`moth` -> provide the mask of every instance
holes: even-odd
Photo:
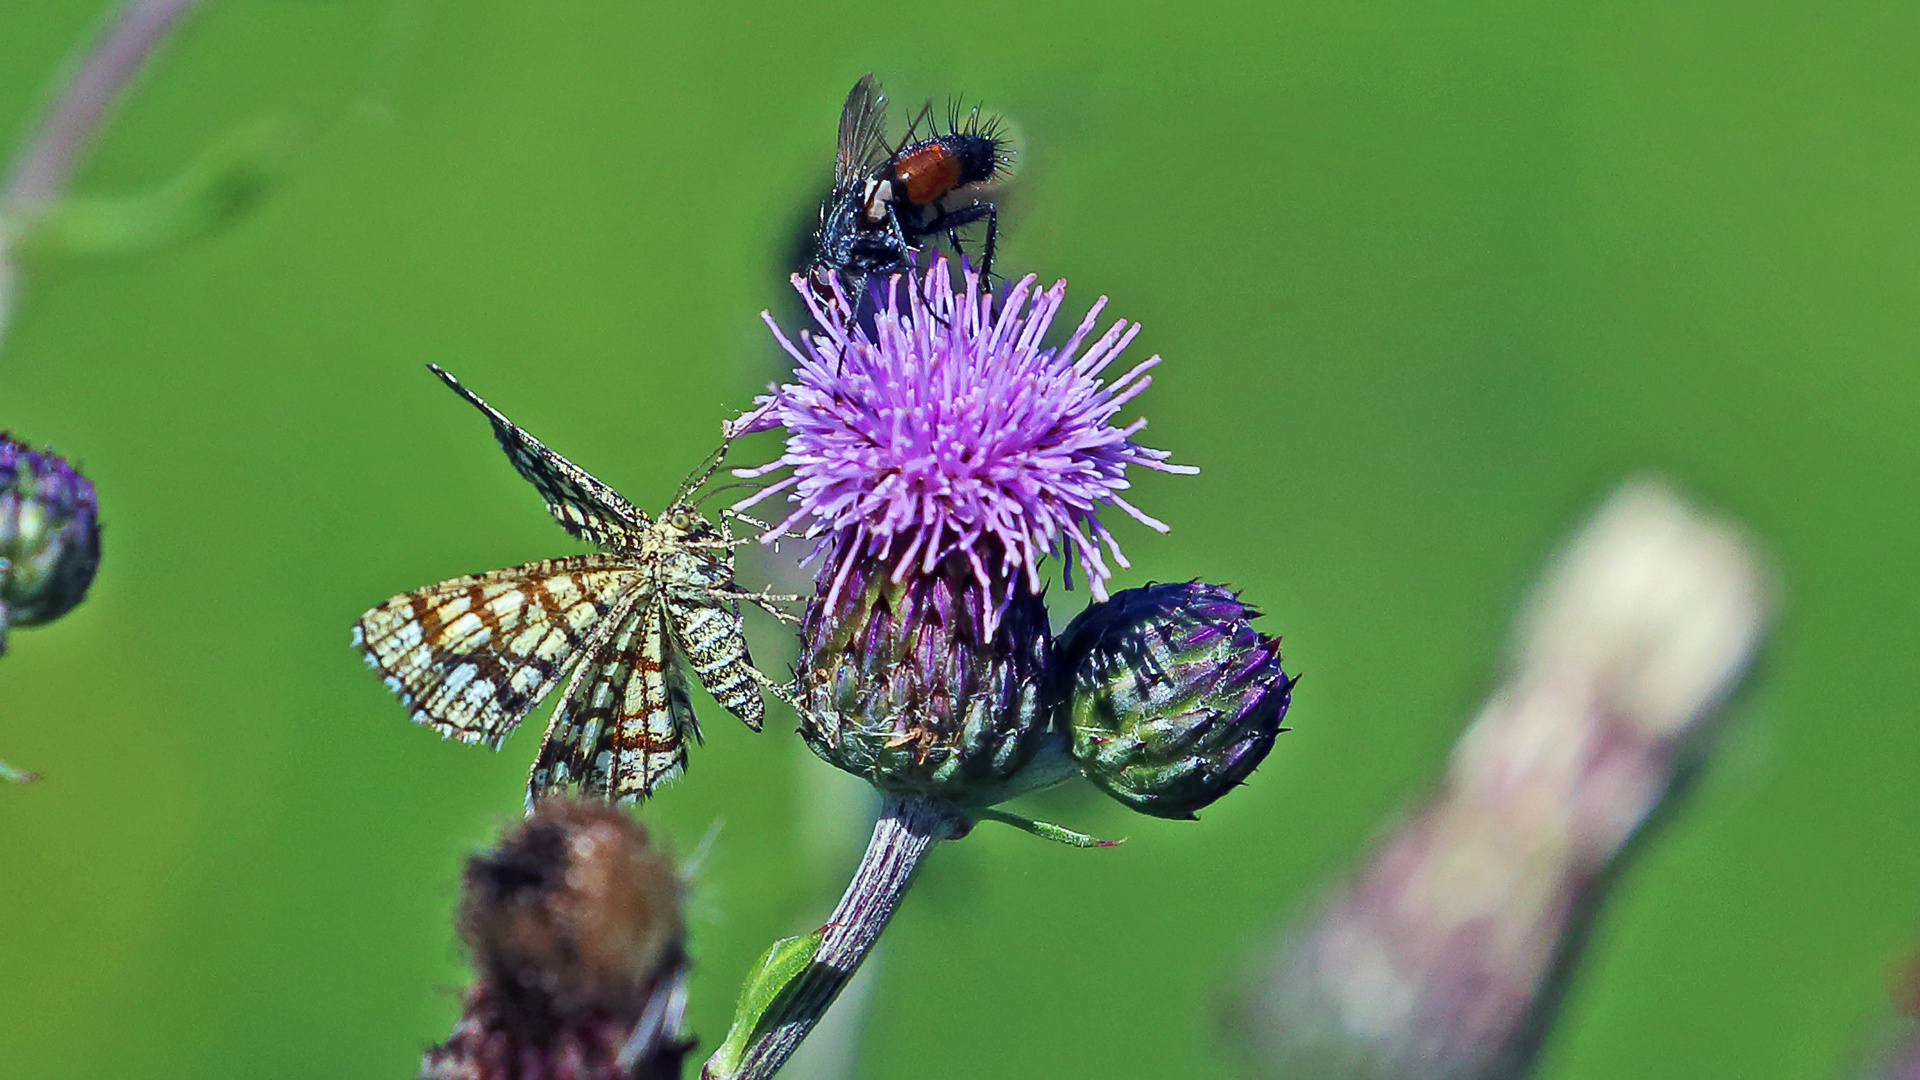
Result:
[[[448,580],[392,598],[360,616],[352,640],[419,722],[450,738],[496,749],[566,675],[566,685],[528,779],[528,802],[568,787],[621,804],[643,799],[685,770],[688,739],[703,739],[690,698],[684,663],[722,706],[758,732],[764,720],[763,685],[785,698],[785,688],[753,667],[744,633],[741,602],[758,605],[786,622],[794,618],[777,605],[798,597],[745,590],[734,581],[734,540],[725,512],[717,525],[699,513],[694,497],[724,459],[726,442],[687,478],[658,520],[523,430],[435,364],[428,369],[485,415],[514,468],[540,493],[552,515],[571,535],[599,546],[599,553],[545,560]]]

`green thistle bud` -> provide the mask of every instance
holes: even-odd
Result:
[[[7,624],[30,626],[48,622],[66,613],[81,601],[92,581],[101,554],[94,485],[52,451],[37,452],[0,431],[0,651],[4,651]]]
[[[837,590],[825,587],[809,604],[802,631],[804,646],[799,672],[803,738],[821,758],[894,794],[927,797],[962,807],[983,807],[1072,774],[1059,738],[1049,731],[1044,693],[1051,646],[1045,605],[1024,583],[991,573],[982,581],[972,560],[953,552],[924,574],[916,564],[895,581],[896,558],[854,560]],[[988,567],[1000,564],[991,552],[980,561]]]
[[[1092,782],[1135,810],[1159,817],[1188,819],[1243,781],[1271,750],[1295,684],[1282,670],[1279,640],[1259,634],[1248,621],[1259,614],[1226,588],[1193,582],[1126,590],[1089,607],[1068,626],[1058,643],[1062,720],[1070,730],[1073,755]]]

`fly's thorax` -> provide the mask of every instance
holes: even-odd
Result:
[[[900,224],[892,210],[890,189],[885,199],[872,184],[836,191],[825,209],[818,237],[817,262],[842,272],[868,274],[898,271],[907,266],[909,246]]]

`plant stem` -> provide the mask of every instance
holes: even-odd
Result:
[[[31,138],[16,158],[0,202],[0,208],[10,218],[31,217],[57,196],[101,125],[106,112],[142,66],[156,45],[176,24],[200,6],[205,0],[127,0],[79,61],[66,85],[35,129]]]
[[[743,1056],[739,1070],[724,1080],[765,1080],[775,1074],[824,1014],[864,960],[896,910],[923,858],[936,841],[954,836],[962,824],[952,812],[928,802],[890,797],[884,806],[855,875],[822,930],[823,938],[811,964],[799,975],[767,1013],[758,1036]],[[722,1080],[710,1061],[702,1076],[710,1080]]]
[[[142,67],[160,40],[206,0],[126,0],[78,61],[10,166],[4,188],[0,190],[0,336],[4,333],[18,287],[18,274],[7,248],[55,201],[98,132],[109,109]]]

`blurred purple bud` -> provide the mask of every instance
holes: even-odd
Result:
[[[1682,774],[1701,764],[1710,747],[1717,708],[1744,674],[1765,630],[1771,599],[1769,574],[1738,528],[1699,514],[1665,486],[1645,481],[1625,485],[1559,556],[1519,619],[1510,672],[1456,746],[1436,792],[1404,817],[1357,869],[1286,935],[1237,1013],[1237,1027],[1254,1063],[1268,1076],[1322,1080],[1485,1080],[1522,1076],[1531,1065],[1605,887],[1632,837]]]
[[[1908,1019],[1900,1021],[1896,1030],[1889,1035],[1875,1065],[1863,1074],[1863,1080],[1920,1080],[1920,1022]]]
[[[1879,1038],[1872,1065],[1860,1074],[1864,1080],[1920,1080],[1920,949],[1910,949],[1897,959],[1890,968],[1888,982],[1889,998],[1899,1018]]]
[[[7,625],[34,626],[57,619],[84,599],[100,559],[100,535],[93,484],[61,458],[50,451],[34,451],[0,431],[0,651],[4,651]]]

